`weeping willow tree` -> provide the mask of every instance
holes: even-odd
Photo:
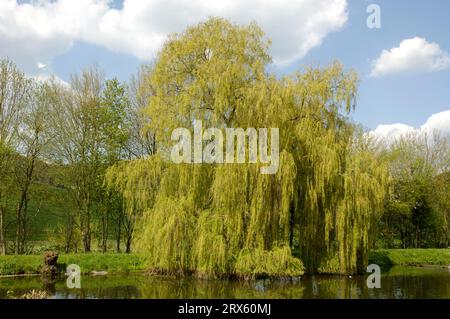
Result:
[[[139,218],[140,227],[135,235],[137,248],[147,256],[150,268],[164,272],[192,272],[209,276],[234,275],[246,277],[265,276],[298,276],[306,270],[313,272],[331,260],[336,260],[336,272],[347,273],[356,272],[365,266],[375,224],[382,209],[387,181],[387,167],[368,139],[346,118],[355,107],[357,76],[352,72],[345,72],[339,62],[322,69],[309,69],[281,78],[267,73],[266,68],[271,61],[268,51],[269,44],[258,25],[238,26],[217,17],[187,29],[184,33],[172,35],[161,50],[146,84],[152,86],[153,94],[145,111],[147,118],[146,129],[154,133],[158,144],[159,153],[146,160],[132,161],[111,167],[107,175],[107,183],[123,193],[128,213]],[[279,128],[280,167],[275,175],[260,174],[261,163],[209,164],[175,164],[170,162],[168,154],[172,145],[171,132],[178,127],[192,129],[193,120],[203,120],[203,128]]]

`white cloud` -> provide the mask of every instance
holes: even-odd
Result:
[[[420,130],[423,132],[431,133],[435,130],[441,131],[443,134],[447,134],[450,135],[450,109],[449,111],[439,112],[441,113],[434,114],[429,118],[425,124],[421,126]]]
[[[437,113],[432,115],[421,127],[417,128],[403,124],[399,123],[394,124],[380,125],[374,130],[369,133],[371,135],[383,139],[388,142],[392,142],[405,135],[411,134],[415,134],[432,136],[436,132],[450,137],[450,110]]]
[[[221,16],[238,23],[248,23],[255,20],[272,40],[273,46],[272,52],[277,64],[287,64],[303,57],[309,50],[320,45],[327,35],[340,29],[347,22],[347,0],[225,0],[219,1],[189,0],[125,0],[121,9],[113,8],[110,0],[40,0],[29,3],[19,3],[15,0],[0,0],[0,56],[10,56],[29,72],[36,72],[39,64],[50,65],[53,58],[68,51],[76,40],[103,46],[115,52],[131,54],[143,60],[148,60],[155,56],[169,33],[181,31],[187,26],[206,19],[210,16]]]
[[[70,84],[67,82],[63,80],[55,74],[51,73],[45,73],[43,72],[32,76],[32,78],[40,82],[55,81],[55,83],[59,83],[61,85],[68,87],[70,87]]]
[[[387,124],[379,125],[375,130],[370,132],[371,135],[380,138],[385,139],[383,140],[393,141],[406,134],[413,133],[415,130],[415,128],[404,124],[398,123],[394,124]]]
[[[0,56],[8,56],[29,74],[36,75],[43,73],[39,65],[50,65],[53,58],[68,51],[80,34],[80,30],[95,22],[101,12],[109,8],[104,4],[88,0],[74,1],[36,1],[31,4],[27,3],[19,4],[14,0],[0,0]],[[45,72],[51,73],[50,67]]]
[[[380,76],[390,74],[412,72],[430,72],[439,71],[450,67],[450,57],[448,53],[442,50],[437,43],[429,43],[425,38],[415,37],[414,38],[403,40],[398,47],[393,48],[389,50],[384,50],[381,54],[372,64],[373,68],[372,69],[371,76]]]

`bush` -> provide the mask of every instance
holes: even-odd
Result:
[[[342,274],[341,270],[340,269],[339,259],[337,253],[329,256],[322,261],[318,269],[318,273],[321,274]]]
[[[286,247],[277,247],[269,251],[261,249],[243,250],[240,254],[235,265],[235,272],[238,277],[246,279],[252,279],[270,277],[287,277],[289,278],[301,276],[304,272],[304,267],[301,260],[292,256],[290,248]]]

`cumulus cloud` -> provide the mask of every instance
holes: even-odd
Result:
[[[42,1],[18,4],[15,0],[0,0],[0,56],[8,56],[29,74],[37,76],[43,74],[43,65],[50,66],[53,58],[67,52],[72,46],[74,41],[80,37],[81,30],[94,23],[101,13],[109,9],[105,3],[84,0],[78,1]],[[47,67],[46,71],[51,73],[51,68]]]
[[[396,124],[383,124],[378,126],[375,130],[370,132],[371,135],[380,138],[387,140],[393,141],[397,139],[403,135],[415,132],[416,129],[414,127],[399,123],[394,123]]]
[[[415,72],[430,72],[439,71],[450,67],[450,57],[448,53],[442,50],[437,43],[429,43],[425,38],[415,37],[414,38],[403,40],[398,47],[393,48],[389,50],[384,50],[378,58],[372,62],[372,67],[371,76],[379,76],[398,73]]]
[[[450,110],[434,114],[427,120],[427,122],[419,129],[424,132],[431,133],[435,130],[442,132],[443,134],[447,134],[450,135]]]
[[[347,20],[347,0],[225,0],[217,1],[195,0],[190,1],[182,0],[125,0],[121,9],[114,8],[111,0],[41,0],[28,3],[19,3],[15,0],[0,0],[0,56],[10,56],[28,71],[38,71],[40,65],[50,65],[53,58],[68,51],[75,41],[82,41],[104,47],[115,52],[131,54],[143,60],[148,60],[155,56],[168,34],[182,31],[186,26],[204,20],[210,16],[221,16],[238,23],[248,23],[254,20],[265,30],[273,45],[272,51],[276,63],[281,65],[290,63],[306,55],[309,50],[320,45],[327,35],[342,28]]]
[[[432,136],[435,133],[439,133],[450,137],[450,110],[434,114],[420,127],[417,128],[403,124],[399,123],[394,124],[380,125],[374,130],[369,133],[370,135],[386,140],[384,141],[392,142],[403,136],[410,134],[415,134]]]

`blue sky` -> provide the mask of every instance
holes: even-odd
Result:
[[[186,25],[200,21],[208,15],[221,15],[241,23],[255,19],[272,37],[276,63],[270,69],[279,74],[287,74],[305,66],[327,65],[334,60],[341,60],[346,68],[356,69],[360,76],[359,99],[353,118],[372,130],[383,124],[402,123],[407,126],[419,128],[434,114],[450,110],[450,49],[450,1],[444,0],[423,1],[389,0],[370,1],[358,0],[319,0],[289,1],[253,0],[237,2],[215,1],[216,5],[199,3],[200,9],[191,3],[174,0],[165,5],[159,0],[140,1],[130,0],[124,6],[121,1],[85,0],[68,4],[67,0],[56,0],[57,5],[32,3],[26,12],[23,6],[24,1],[0,0],[0,56],[8,55],[31,75],[45,75],[54,74],[61,79],[68,82],[71,74],[96,62],[105,72],[107,77],[115,76],[122,80],[128,80],[140,64],[152,59],[167,33],[181,31]],[[369,4],[377,4],[381,10],[381,29],[368,29],[366,22],[368,15],[366,9]],[[450,114],[446,112],[434,118],[440,126],[445,125],[450,132]],[[387,54],[380,60],[381,52],[400,47],[404,48],[393,54]],[[378,61],[379,66],[384,71],[375,76],[371,75],[374,69],[374,61]],[[46,14],[61,17],[56,22],[48,21]],[[83,30],[84,24],[97,31]],[[30,17],[28,25],[22,21]],[[11,19],[10,15],[16,15],[16,19]],[[312,24],[311,30],[305,29]],[[78,9],[74,3],[80,3]],[[261,3],[260,8],[253,8]]]
[[[402,40],[418,36],[425,38],[429,41],[438,43],[443,50],[450,52],[450,1],[442,0],[424,1],[390,0],[378,1],[362,1],[354,0],[349,3],[349,19],[342,31],[331,34],[325,39],[321,46],[310,51],[306,57],[290,66],[288,71],[294,70],[303,65],[325,64],[334,59],[342,61],[346,67],[357,69],[360,76],[359,100],[354,119],[373,129],[380,124],[402,123],[416,127],[422,125],[433,114],[443,111],[450,110],[450,69],[438,72],[412,72],[404,74],[396,74],[375,78],[370,78],[371,61],[377,58],[383,49],[397,47]],[[369,29],[366,25],[367,14],[366,9],[369,3],[378,3],[381,10],[381,29]]]

